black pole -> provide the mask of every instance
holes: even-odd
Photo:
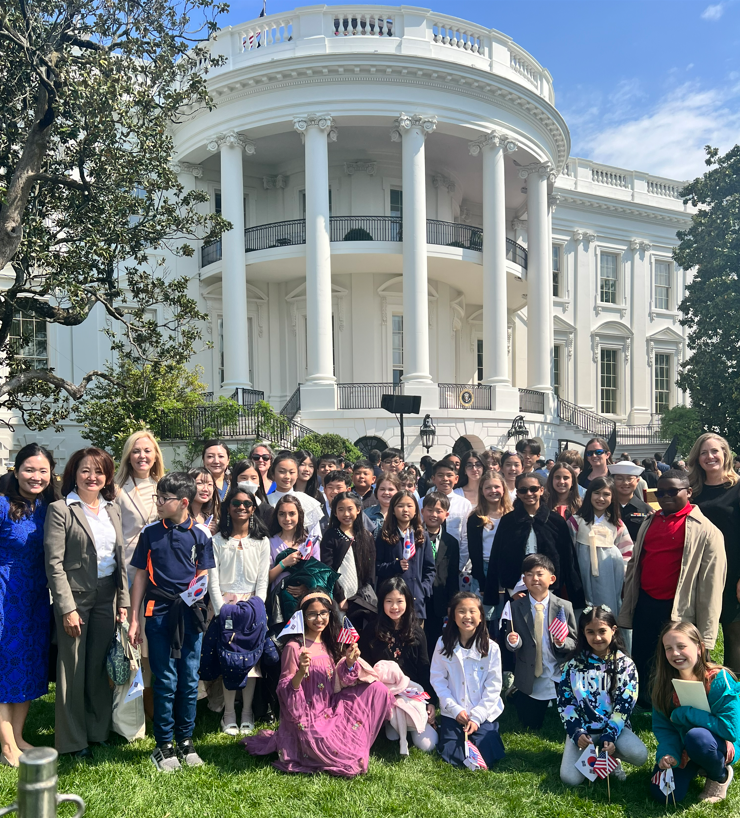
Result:
[[[400,448],[403,460],[405,460],[404,442],[404,433],[403,416],[402,412],[399,416],[400,430]]]

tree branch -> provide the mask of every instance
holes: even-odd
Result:
[[[33,174],[28,177],[31,182],[41,181],[67,187],[84,192],[90,192],[89,186],[82,182],[66,177],[41,172]]]
[[[92,370],[86,374],[78,385],[59,376],[48,370],[30,370],[15,375],[0,385],[0,398],[24,387],[36,381],[45,382],[65,392],[75,400],[79,400],[84,394],[91,381],[96,378],[100,378],[114,384],[119,383],[111,375],[99,370]]]

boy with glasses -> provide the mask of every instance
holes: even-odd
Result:
[[[615,485],[615,492],[620,505],[621,518],[627,529],[634,544],[636,540],[642,523],[652,515],[653,511],[649,505],[643,501],[636,492],[643,468],[635,465],[629,461],[622,461],[608,466],[609,472],[613,478]]]
[[[208,569],[215,567],[211,538],[193,521],[189,511],[196,494],[194,477],[184,472],[172,472],[161,478],[157,485],[157,508],[159,519],[142,530],[130,564],[137,570],[131,592],[132,607],[129,640],[132,645],[142,644],[139,613],[143,599],[145,603],[146,634],[153,680],[154,707],[153,726],[156,743],[151,759],[159,771],[172,772],[181,768],[181,762],[189,766],[199,766],[203,763],[194,748],[192,739],[195,723],[202,638],[205,630],[205,605],[199,600],[188,606],[181,596],[196,579],[207,574]],[[173,733],[178,747],[173,747]]]
[[[384,472],[398,475],[403,469],[405,465],[401,451],[397,449],[389,447],[381,453],[381,467]]]

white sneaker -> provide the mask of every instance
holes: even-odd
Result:
[[[220,724],[222,733],[232,736],[239,736],[239,728],[234,720],[227,723],[223,717]]]
[[[716,803],[726,799],[728,789],[734,777],[733,767],[729,765],[726,767],[727,777],[725,783],[720,783],[707,778],[704,789],[700,795],[698,800],[710,803]]]
[[[197,753],[194,747],[191,739],[187,739],[178,743],[177,748],[177,757],[189,767],[195,767],[202,766],[204,762]]]
[[[164,745],[156,747],[150,758],[159,771],[167,773],[172,773],[182,768],[172,743],[168,743]]]

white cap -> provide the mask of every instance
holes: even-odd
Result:
[[[608,465],[608,470],[611,475],[626,475],[639,477],[644,472],[644,467],[635,464],[629,461],[622,461]]]

